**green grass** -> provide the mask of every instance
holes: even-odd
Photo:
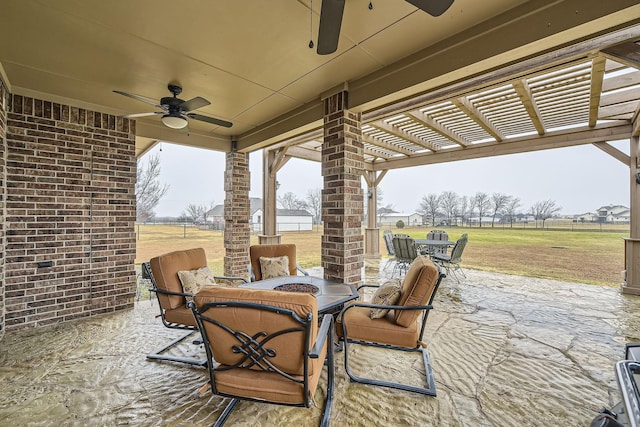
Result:
[[[469,242],[463,255],[463,267],[510,274],[610,286],[619,286],[624,265],[624,243],[622,238],[629,235],[628,226],[614,231],[561,231],[530,228],[526,229],[494,228],[489,227],[477,228],[445,228],[451,240],[455,240],[463,233],[469,233]],[[219,231],[200,230],[194,227],[155,225],[140,225],[138,229],[137,253],[136,262],[139,263],[157,255],[175,250],[199,247],[205,248],[210,267],[215,274],[223,274],[224,251],[223,234]],[[282,243],[296,243],[299,264],[306,268],[320,266],[322,228],[316,231],[282,233]],[[394,232],[406,233],[415,238],[425,238],[429,228],[423,227],[408,227],[401,230],[393,228]],[[386,248],[382,239],[381,228],[379,247],[382,255],[386,257]],[[257,243],[257,236],[251,236],[251,244]]]

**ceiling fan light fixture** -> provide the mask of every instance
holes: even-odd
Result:
[[[162,116],[161,121],[168,127],[175,129],[181,129],[187,126],[188,122],[185,118],[179,115],[174,115],[169,114]]]

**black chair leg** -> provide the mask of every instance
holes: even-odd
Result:
[[[232,411],[237,405],[240,401],[241,400],[237,398],[233,398],[225,408],[220,416],[216,421],[214,425],[214,427],[221,427],[225,422]]]
[[[198,331],[190,330],[188,333],[172,341],[168,344],[161,348],[147,355],[147,359],[153,360],[170,361],[183,363],[192,365],[197,366],[207,366],[207,359],[196,359],[177,357],[162,354],[186,339]]]

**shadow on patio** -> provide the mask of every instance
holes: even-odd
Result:
[[[432,398],[401,391],[350,383],[344,371],[342,354],[337,352],[335,401],[332,414],[332,425],[404,425],[477,426],[546,425],[585,426],[603,406],[612,407],[619,399],[613,364],[624,356],[624,343],[640,340],[640,298],[621,294],[618,289],[465,270],[468,278],[459,284],[449,278],[444,280],[434,302],[424,339],[428,344],[437,385],[438,397]],[[31,330],[8,333],[0,343],[0,417],[5,425],[175,425],[196,426],[213,424],[226,402],[208,392],[200,396],[197,391],[208,379],[205,369],[170,363],[146,361],[145,355],[183,332],[162,328],[156,301],[139,301],[133,310]],[[319,423],[321,408],[308,409],[242,402],[226,425],[269,426],[315,426]],[[423,376],[413,371],[423,367],[415,354],[399,355],[384,350],[358,347],[353,350],[355,367],[364,370],[381,360],[395,379],[418,382]],[[365,269],[366,282],[382,280],[377,260]],[[204,356],[204,350],[187,343],[176,350],[191,356]],[[320,269],[311,269],[311,274],[322,274]]]

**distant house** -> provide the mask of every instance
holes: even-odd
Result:
[[[574,219],[576,222],[583,223],[598,222],[599,217],[596,213],[590,212],[585,212],[587,213],[580,214],[575,216]]]
[[[285,231],[309,231],[313,229],[313,215],[305,210],[276,209],[276,226],[278,232]],[[250,226],[253,231],[262,232],[263,211],[262,198],[250,198],[250,214],[251,222]],[[224,226],[224,205],[217,205],[207,213],[207,223],[211,223],[213,228],[221,230]]]
[[[422,215],[415,213],[407,213],[390,212],[379,215],[379,226],[395,226],[398,221],[402,220],[406,226],[415,226],[422,225]]]
[[[607,206],[603,206],[596,210],[598,218],[598,222],[605,223],[630,223],[630,209],[624,206],[620,205],[609,205]]]

